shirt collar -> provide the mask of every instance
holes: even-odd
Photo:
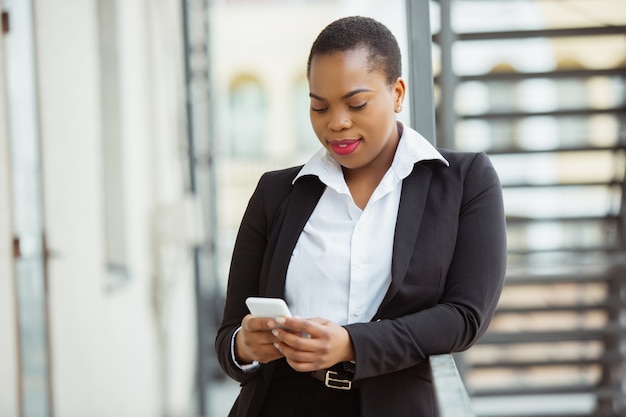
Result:
[[[449,166],[449,163],[431,143],[416,131],[399,122],[402,126],[402,133],[390,170],[392,170],[399,179],[404,179],[412,172],[414,164],[422,161],[433,160],[440,160],[444,165]],[[328,186],[333,188],[340,192],[349,192],[344,180],[340,164],[335,160],[325,148],[322,148],[305,164],[294,179],[293,184],[301,177],[307,175],[311,175],[318,176],[321,181]]]

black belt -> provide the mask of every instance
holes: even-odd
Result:
[[[310,375],[314,378],[324,383],[325,386],[329,388],[341,390],[351,390],[353,387],[353,383],[352,378],[354,374],[341,369],[343,366],[340,364],[330,369],[324,369],[311,372]]]

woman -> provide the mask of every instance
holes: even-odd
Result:
[[[470,347],[486,330],[501,292],[506,262],[505,224],[499,180],[487,157],[481,153],[460,153],[435,148],[420,135],[395,119],[405,98],[406,86],[401,76],[401,58],[397,41],[385,26],[370,18],[350,17],[333,22],[323,30],[313,44],[308,63],[312,125],[323,148],[305,165],[264,174],[251,198],[240,227],[232,259],[223,322],[216,339],[216,350],[223,370],[243,386],[230,416],[361,416],[365,417],[436,416],[435,404],[428,355],[462,351]],[[247,296],[284,297],[295,317],[265,318],[250,316],[245,306]]]

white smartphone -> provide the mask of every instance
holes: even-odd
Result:
[[[252,315],[256,317],[271,318],[275,318],[280,316],[291,317],[291,313],[287,305],[284,300],[279,298],[257,297],[248,297],[246,300],[246,304]],[[310,335],[304,332],[299,332],[302,337],[306,338],[310,338]],[[284,326],[285,329],[292,330]]]
[[[292,317],[288,307],[283,299],[278,298],[256,297],[248,297],[246,300],[246,304],[252,315],[256,317],[273,318],[280,316]]]
[[[260,297],[248,297],[246,300],[246,305],[254,317],[266,317],[274,319],[279,316],[291,317],[291,313],[287,304],[282,298]],[[300,331],[300,336],[308,339],[312,336],[307,333]],[[278,326],[282,328],[293,331],[294,330],[287,327]]]

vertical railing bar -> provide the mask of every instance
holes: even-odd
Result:
[[[441,72],[439,82],[441,97],[439,108],[437,113],[439,116],[439,136],[438,141],[442,147],[451,149],[454,148],[455,129],[457,120],[454,105],[454,99],[457,81],[457,77],[454,73],[452,64],[453,60],[452,53],[452,48],[455,41],[455,34],[452,27],[451,17],[452,15],[451,6],[452,0],[439,0],[440,7],[441,25],[438,39],[441,52]]]
[[[416,1],[406,0],[409,68],[408,81],[411,126],[432,143],[436,145],[435,111],[432,60],[432,38],[430,22],[430,5],[428,0],[420,0]]]

